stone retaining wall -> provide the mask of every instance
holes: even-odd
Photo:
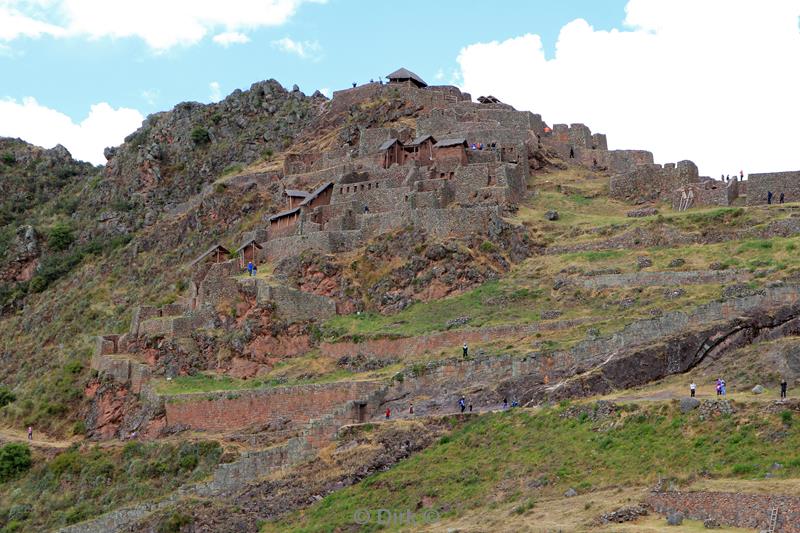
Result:
[[[767,195],[770,190],[773,194],[773,203],[778,203],[780,192],[785,193],[785,202],[795,202],[800,201],[800,171],[790,171],[788,172],[779,172],[769,173],[749,174],[746,187],[747,205],[761,205],[767,203]]]
[[[307,424],[312,418],[312,414],[317,415],[331,411],[345,403],[353,401],[360,401],[382,387],[382,383],[362,381],[307,385],[244,391],[223,391],[215,393],[202,393],[164,396],[167,426],[185,426],[196,430],[223,431],[235,430],[258,424],[287,419],[296,424]],[[350,419],[357,420],[357,413],[353,413]]]
[[[779,510],[776,533],[800,533],[800,498],[786,495],[709,492],[664,492],[651,494],[646,501],[655,511],[663,514],[674,511],[680,511],[689,518],[695,520],[715,519],[723,525],[764,530],[768,528],[771,508],[778,506]]]
[[[336,314],[336,305],[334,300],[326,297],[282,286],[269,285],[261,280],[257,280],[257,304],[262,305],[273,302],[280,317],[290,322],[294,322],[310,320],[323,320]]]
[[[751,275],[747,272],[731,270],[713,271],[703,271],[653,272],[641,272],[618,274],[607,274],[580,278],[580,284],[586,289],[597,289],[611,287],[621,287],[634,286],[643,287],[648,286],[697,284],[724,283],[732,281],[744,281],[750,279]]]

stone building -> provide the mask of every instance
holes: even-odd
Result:
[[[241,245],[235,252],[238,255],[240,268],[245,269],[250,262],[257,265],[258,251],[264,248],[257,242],[255,238],[250,238]]]
[[[437,141],[431,134],[417,136],[408,144],[404,146],[405,156],[405,160],[414,160],[422,166],[427,166],[433,163],[434,157],[434,146]]]
[[[214,245],[197,257],[190,265],[190,267],[194,267],[204,263],[214,264],[215,263],[220,263],[229,260],[231,255],[229,250],[219,244],[214,244]]]
[[[286,189],[284,192],[287,202],[287,209],[292,209],[299,206],[309,195],[309,193],[300,190],[290,189]]]
[[[381,154],[382,168],[389,168],[393,165],[398,164],[403,164],[404,160],[404,148],[402,143],[396,138],[391,138],[382,143],[378,149]]]
[[[401,68],[386,76],[390,84],[406,84],[418,88],[422,88],[427,87],[427,83],[422,80],[418,75],[404,68]]]
[[[462,165],[467,165],[467,141],[463,136],[456,138],[452,138],[444,139],[438,142],[433,146],[434,152],[434,159],[437,163],[449,161]]]

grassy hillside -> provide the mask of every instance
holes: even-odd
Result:
[[[361,483],[333,494],[305,510],[262,528],[264,532],[292,531],[307,532],[345,530],[353,525],[355,511],[385,509],[423,513],[430,508],[440,517],[434,525],[442,528],[467,516],[475,531],[490,524],[503,524],[502,530],[514,531],[515,525],[535,523],[571,487],[587,502],[606,498],[607,492],[654,485],[660,477],[673,478],[683,487],[699,479],[763,479],[768,472],[780,479],[800,476],[800,431],[793,411],[765,414],[761,404],[737,404],[735,414],[702,420],[696,412],[683,416],[675,403],[641,406],[630,403],[606,418],[596,404],[565,404],[536,411],[516,410],[485,415],[440,440],[437,445],[407,460],[391,470],[371,476]],[[559,519],[565,530],[588,527],[575,522],[569,513],[579,510],[572,506]],[[590,516],[613,510],[590,505],[581,514]],[[369,524],[362,531],[413,529]],[[776,462],[783,466],[776,471],[771,468]]]

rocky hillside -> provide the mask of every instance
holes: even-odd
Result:
[[[298,531],[361,530],[351,521],[358,504],[430,512],[429,530],[521,530],[535,523],[556,529],[609,531],[607,516],[624,518],[643,531],[658,524],[646,515],[677,501],[672,495],[647,497],[661,477],[706,493],[716,477],[741,486],[770,474],[789,484],[797,478],[795,404],[776,403],[779,380],[800,383],[797,349],[800,332],[800,213],[796,204],[745,207],[741,197],[730,206],[674,210],[666,197],[640,206],[609,188],[633,155],[604,150],[605,137],[572,127],[591,146],[570,158],[559,138],[545,137],[542,119],[485,97],[478,105],[453,87],[402,90],[371,84],[333,99],[287,90],[271,79],[212,104],[185,103],[151,116],[118,147],[107,149],[105,167],[76,162],[62,146],[47,150],[0,138],[0,440],[12,443],[0,450],[0,524],[4,531]],[[508,140],[506,146],[467,150],[460,170],[441,165],[424,177],[418,166],[374,165],[374,155],[389,134],[409,144],[422,130],[443,124]],[[315,190],[333,170],[341,203],[323,205],[301,225],[337,225],[328,246],[287,253],[279,247],[314,241],[314,233],[265,240],[270,217],[286,209],[286,189]],[[235,251],[247,236],[280,259],[259,262],[257,276],[245,276],[237,262],[191,263],[214,243]],[[713,400],[713,382],[724,375],[734,402]],[[374,233],[350,243],[357,214]],[[16,442],[27,425],[36,428],[31,452]],[[689,380],[699,383],[701,401],[683,402]],[[396,218],[395,200],[412,204],[407,218]],[[522,404],[524,412],[502,413],[504,401]],[[469,195],[451,184],[460,178],[476,187]],[[365,199],[375,198],[382,211],[371,214]],[[673,177],[674,166],[660,169],[666,183]],[[453,416],[463,395],[467,412]],[[498,176],[521,187],[498,187]],[[788,492],[779,482],[765,490]]]

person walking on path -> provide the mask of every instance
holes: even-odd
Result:
[[[508,402],[507,398],[504,398],[503,401],[503,408],[504,410],[508,408]]]
[[[249,261],[247,265],[247,269],[250,276],[252,277],[253,275],[254,265],[252,261]]]
[[[772,202],[773,195],[772,191],[768,191],[767,198],[768,204],[769,206]]]
[[[781,399],[786,399],[787,395],[787,389],[788,385],[785,377],[783,377],[780,384],[780,395]]]
[[[785,197],[784,192],[781,192],[779,196],[779,203],[781,204],[785,203],[784,202]]]
[[[718,397],[719,395],[720,397],[722,388],[721,384],[721,380],[718,378],[716,381],[716,393]]]
[[[693,380],[690,384],[690,395],[693,399],[695,397],[696,391],[696,385],[694,381]]]
[[[462,396],[459,400],[458,405],[459,403],[460,411],[462,413],[465,411],[466,405],[464,397]]]
[[[32,441],[33,431],[32,426],[29,426],[27,432],[27,437],[29,441]]]
[[[722,380],[721,381],[721,395],[724,396],[726,395],[726,383],[724,379]]]
[[[409,414],[412,415],[414,414],[413,402],[411,402],[409,408]]]
[[[466,359],[468,358],[468,346],[466,342],[463,345],[463,358]]]
[[[386,419],[390,419],[391,413],[391,412],[390,408],[387,407],[385,415]]]
[[[469,412],[472,412],[473,410],[473,405],[471,401],[469,404],[469,409],[468,407]]]

